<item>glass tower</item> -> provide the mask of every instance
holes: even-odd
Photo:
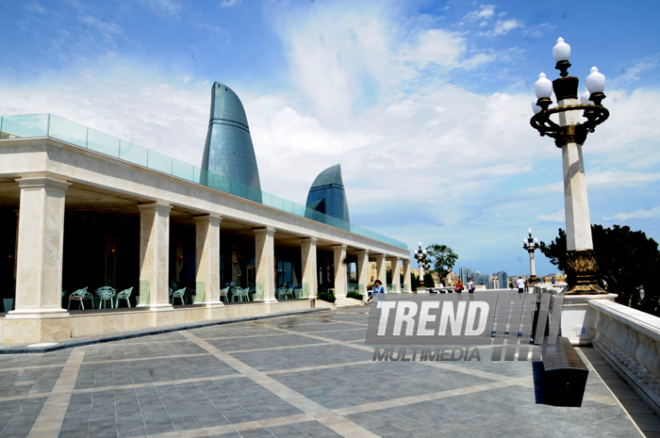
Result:
[[[216,81],[212,87],[212,95],[209,125],[206,140],[202,164],[202,168],[251,187],[260,191],[260,182],[256,158],[251,138],[247,118],[242,103],[236,94],[228,87]]]
[[[351,222],[341,173],[341,166],[338,164],[325,170],[319,174],[313,183],[309,191],[307,199],[306,206],[312,209],[347,222]]]

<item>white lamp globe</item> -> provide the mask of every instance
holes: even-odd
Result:
[[[547,79],[545,73],[540,73],[539,78],[534,85],[534,91],[537,98],[550,98],[553,90],[551,81]]]
[[[532,104],[532,109],[534,113],[534,114],[538,114],[541,110],[541,106],[540,108],[536,103],[536,101],[532,101],[531,106]]]
[[[601,93],[604,91],[605,85],[606,80],[604,75],[597,70],[596,66],[592,67],[590,75],[586,78],[586,82],[587,88],[590,93]]]
[[[593,103],[589,100],[590,94],[588,91],[585,91],[584,93],[580,95],[579,100],[580,104],[590,105]]]
[[[534,242],[537,246],[539,242],[538,238],[537,237],[536,239],[535,237]]]
[[[523,246],[526,247],[527,247],[528,243],[527,239],[523,239]]]
[[[557,44],[553,47],[552,52],[553,52],[553,56],[556,62],[564,61],[568,61],[570,57],[571,51],[570,45],[564,42],[564,39],[560,37],[557,41]]]

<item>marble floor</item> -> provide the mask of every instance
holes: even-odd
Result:
[[[493,362],[483,354],[480,361],[436,362],[373,362],[373,349],[364,345],[368,315],[365,308],[299,315],[193,329],[41,353],[0,355],[0,437],[237,437],[565,437],[660,437],[660,421],[589,347],[579,351],[591,369],[582,408],[557,407],[537,403],[534,385],[534,368],[531,362]]]

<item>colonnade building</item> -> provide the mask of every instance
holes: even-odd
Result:
[[[333,290],[339,305],[346,301],[348,264],[357,263],[358,289],[365,293],[370,260],[378,263],[379,277],[385,279],[386,260],[395,268],[393,292],[410,291],[410,254],[405,244],[221,176],[61,118],[50,114],[0,117],[0,241],[0,289],[5,303],[14,298],[13,310],[0,315],[1,343],[31,343],[180,323],[277,312],[308,308],[319,290]],[[85,288],[92,294],[102,286],[110,286],[118,292],[131,289],[129,299],[98,310],[104,302],[69,300],[75,292]],[[182,297],[172,303],[172,291],[187,288]],[[399,284],[399,269],[403,269],[405,285]],[[238,295],[226,292],[240,287]]]

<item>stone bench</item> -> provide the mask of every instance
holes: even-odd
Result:
[[[544,348],[543,361],[543,366],[545,374],[544,379],[544,384],[546,392],[546,403],[556,406],[581,407],[586,385],[588,374],[588,369],[567,337],[558,337],[556,345],[554,347],[554,355],[552,351],[553,346],[548,346]]]

